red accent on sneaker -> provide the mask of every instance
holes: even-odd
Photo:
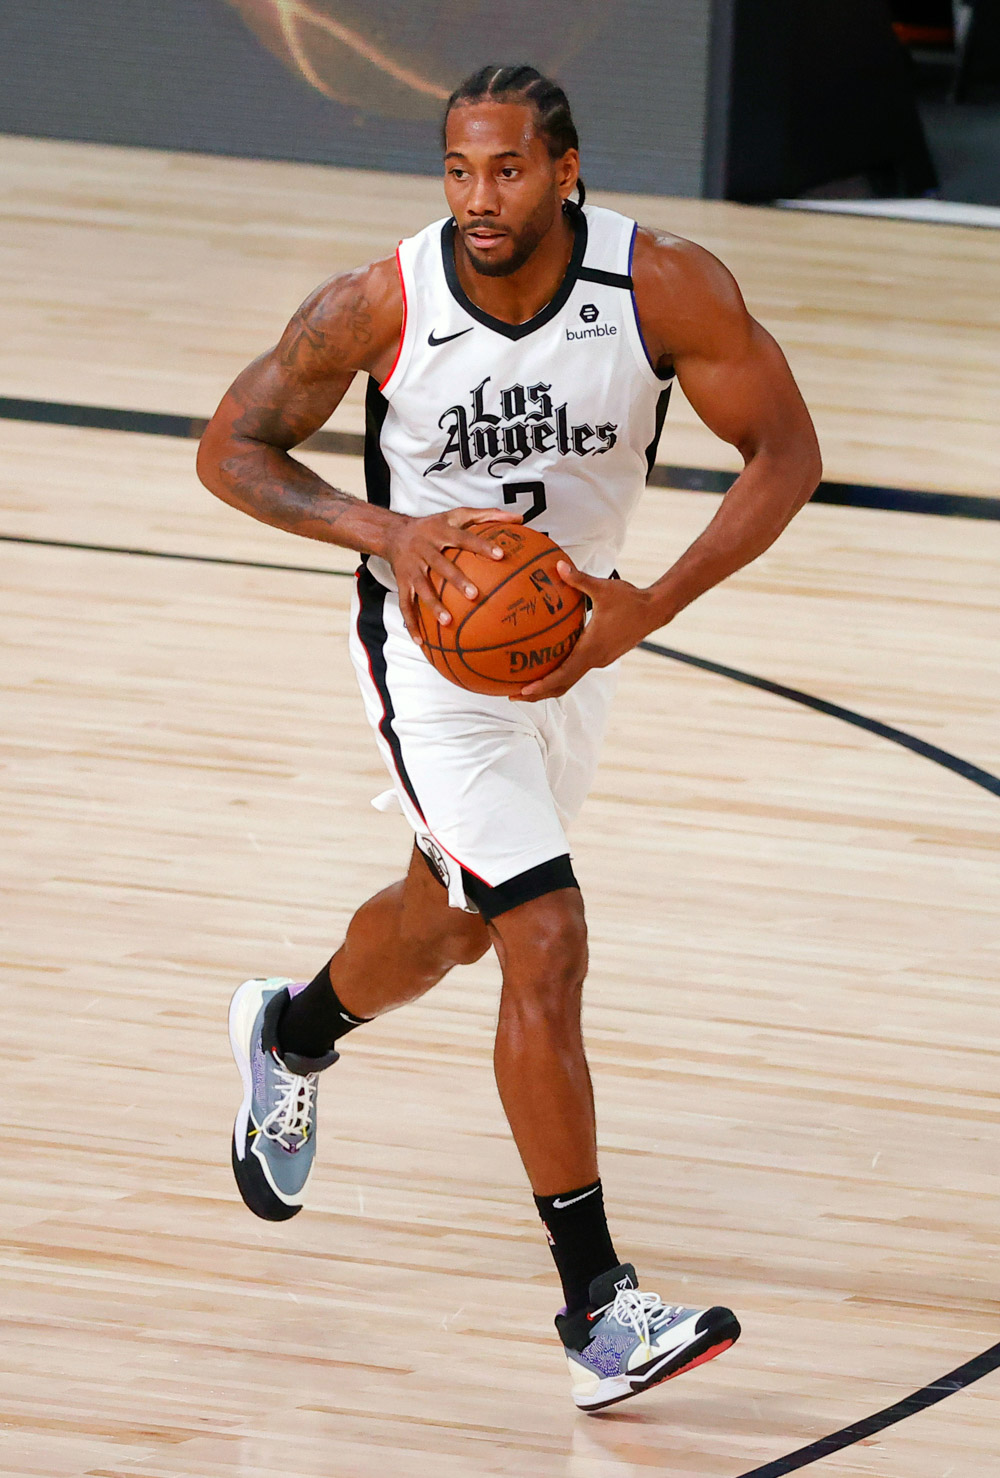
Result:
[[[733,1345],[734,1341],[730,1339],[711,1347],[702,1354],[686,1364],[671,1372],[665,1379],[672,1379],[697,1367],[711,1360],[724,1352]]]

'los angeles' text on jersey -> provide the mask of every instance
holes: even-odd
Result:
[[[405,303],[403,334],[395,364],[383,385],[368,384],[365,466],[369,500],[415,517],[466,507],[516,510],[560,544],[583,571],[604,577],[617,564],[628,520],[645,485],[666,407],[669,385],[654,372],[643,341],[632,288],[631,261],[636,223],[617,213],[595,207],[569,207],[575,242],[567,274],[551,302],[526,324],[508,324],[489,315],[465,294],[455,264],[455,252],[463,249],[452,221],[438,222],[400,244],[397,256]],[[392,588],[392,573],[386,562],[372,558],[368,566],[379,581]]]
[[[450,406],[437,421],[448,437],[438,459],[424,470],[424,476],[446,470],[455,463],[467,471],[485,460],[489,474],[500,479],[535,453],[557,453],[559,457],[601,455],[612,449],[617,441],[617,425],[609,421],[596,425],[572,421],[568,400],[554,406],[551,383],[514,384],[491,394],[488,390],[492,377],[487,377],[470,392],[467,403]],[[486,408],[495,404],[497,411]]]

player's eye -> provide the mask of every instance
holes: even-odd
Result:
[[[516,167],[510,166],[506,166],[501,171],[501,175],[503,178],[510,179],[516,178],[520,171]]]

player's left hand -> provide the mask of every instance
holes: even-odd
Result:
[[[603,579],[586,575],[565,560],[557,564],[557,573],[566,584],[590,597],[593,607],[591,615],[573,651],[551,674],[527,685],[517,694],[511,695],[515,700],[531,702],[562,696],[591,668],[608,666],[634,647],[662,622],[653,609],[653,594],[620,579]]]

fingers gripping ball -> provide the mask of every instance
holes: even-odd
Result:
[[[478,525],[476,530],[493,539],[506,552],[503,561],[492,560],[467,550],[446,549],[444,553],[475,585],[480,593],[473,601],[437,574],[431,575],[432,588],[453,619],[442,626],[423,602],[417,599],[417,614],[422,650],[438,672],[464,689],[481,694],[510,695],[553,671],[570,654],[584,627],[586,598],[559,578],[555,566],[567,556],[547,535],[519,525],[498,523]]]

